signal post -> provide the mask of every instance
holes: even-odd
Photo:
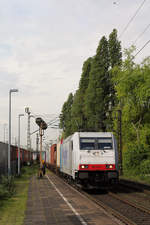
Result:
[[[40,142],[40,171],[42,168],[42,137],[44,134],[44,130],[48,129],[47,128],[47,124],[46,123],[42,118],[39,117],[35,119],[37,120],[35,121],[36,123],[39,127]]]

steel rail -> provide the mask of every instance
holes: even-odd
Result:
[[[121,197],[114,193],[110,192],[108,194],[113,197],[129,205],[142,211],[148,213],[146,214],[150,214],[150,209],[147,208],[143,206],[138,204],[137,206],[137,203],[133,202],[131,202],[131,201],[126,199],[123,197]]]
[[[128,225],[138,225],[132,221],[120,213],[114,209],[113,209],[105,204],[101,201],[96,199],[88,194],[84,192],[85,197],[86,196],[98,205],[100,206],[109,213],[115,217],[122,222]]]
[[[119,219],[117,220],[127,225],[138,225],[132,221],[114,209],[113,209],[107,205],[105,204],[101,201],[96,199],[89,194],[84,191],[78,186],[77,186],[73,183],[69,182],[63,177],[59,175],[56,175],[52,170],[51,172],[56,176],[67,185],[71,188],[75,190],[79,193],[85,197],[89,199],[95,203],[104,210],[115,218]]]
[[[122,214],[122,212],[118,212],[118,210],[113,208],[112,206],[108,206],[106,202],[105,204],[102,199],[97,198],[98,196],[98,195],[94,197],[89,194],[81,189],[81,187],[75,185],[71,180],[66,180],[63,176],[63,178],[59,176],[59,178],[65,182],[68,185],[75,190],[97,204],[97,205],[101,207],[107,212],[118,219],[120,221],[125,224],[130,225],[138,225],[133,220],[129,218],[125,215]],[[150,215],[150,209],[145,207],[141,205],[137,205],[137,203],[134,203],[129,200],[124,199],[126,198],[120,197],[118,195],[111,192],[108,192],[108,194],[110,197],[120,201],[121,202],[130,206],[138,210],[142,213],[146,213],[146,214]],[[58,177],[56,174],[55,175]],[[140,220],[140,217],[139,218]]]

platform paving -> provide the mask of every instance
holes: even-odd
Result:
[[[82,195],[68,185],[63,182],[62,180],[52,173],[50,173],[43,178],[41,180],[34,176],[30,181],[28,194],[27,207],[25,214],[24,225],[112,225],[123,224],[110,215],[109,215],[102,209],[93,202]]]

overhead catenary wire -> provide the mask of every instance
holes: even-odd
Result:
[[[135,44],[138,40],[139,39],[143,36],[143,34],[147,31],[150,26],[150,23],[149,23],[142,32],[135,40],[133,43],[134,46]]]
[[[130,24],[136,16],[144,4],[146,0],[144,0],[141,4],[136,11],[127,24],[121,33],[119,37],[120,39],[121,37],[125,32],[129,26]]]
[[[150,40],[148,40],[144,45],[133,57],[134,58],[147,46],[150,42]]]

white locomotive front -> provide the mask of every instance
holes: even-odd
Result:
[[[76,132],[63,141],[61,146],[60,157],[60,171],[66,176],[73,179],[75,181],[85,187],[103,187],[109,184],[118,182],[118,157],[117,146],[115,138],[112,132]]]

